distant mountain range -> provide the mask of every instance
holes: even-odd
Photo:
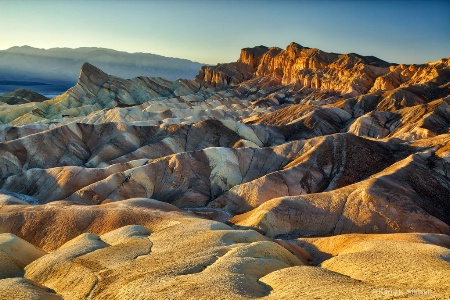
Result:
[[[94,48],[88,47],[72,49],[65,48],[40,49],[27,46],[22,46],[0,51],[0,94],[16,89],[25,87],[50,97],[60,94],[75,84],[78,78],[81,66],[86,62],[94,64],[112,75],[125,78],[131,78],[139,76],[156,77],[163,77],[170,80],[180,78],[193,79],[203,64],[183,59],[166,57],[148,53],[131,53],[102,48]]]

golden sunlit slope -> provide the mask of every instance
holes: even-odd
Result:
[[[25,278],[7,279],[0,280],[4,295],[25,295],[37,297],[44,293],[55,298],[59,295],[67,299],[91,298],[106,299],[117,297],[124,299],[164,298],[203,299],[211,298],[232,299],[258,298],[267,299],[329,298],[362,299],[389,298],[396,296],[415,299],[430,299],[449,296],[446,278],[450,270],[450,266],[446,260],[450,254],[448,235],[414,234],[343,235],[325,238],[303,238],[293,242],[305,247],[311,253],[314,263],[322,263],[317,266],[305,266],[305,257],[293,255],[288,249],[252,230],[240,231],[218,222],[205,220],[172,210],[160,210],[155,206],[152,213],[159,216],[145,226],[129,225],[99,234],[86,233],[66,242],[51,253],[38,258],[26,267]],[[127,219],[127,215],[117,214],[117,219]],[[104,210],[108,211],[114,207],[105,206]],[[80,214],[75,210],[71,210],[73,215]],[[19,249],[18,254],[25,250]]]

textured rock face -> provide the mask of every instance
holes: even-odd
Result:
[[[83,65],[77,84],[65,93],[50,100],[17,104],[0,104],[0,202],[0,289],[6,298],[41,299],[175,299],[198,298],[249,299],[346,298],[349,294],[364,299],[378,298],[378,294],[395,290],[399,298],[448,298],[450,212],[450,75],[448,59],[421,65],[393,65],[373,57],[329,53],[292,43],[286,49],[261,47],[242,49],[238,62],[201,68],[196,80],[170,81],[160,78],[123,79],[111,76],[90,64]]]
[[[291,241],[309,250],[318,266],[308,266],[302,263],[303,256],[297,256],[278,244],[252,230],[240,231],[218,222],[204,220],[160,211],[164,226],[148,223],[145,227],[137,225],[124,226],[102,234],[83,234],[68,241],[50,253],[35,260],[26,267],[25,278],[1,279],[2,295],[19,295],[33,299],[44,297],[51,299],[78,299],[82,298],[107,299],[114,297],[125,299],[148,298],[168,298],[221,297],[225,299],[241,299],[256,298],[271,299],[307,297],[316,298],[331,296],[341,298],[353,291],[365,299],[374,299],[374,291],[394,290],[408,298],[423,299],[424,292],[440,297],[448,297],[448,278],[450,267],[446,259],[449,254],[449,236],[435,234],[349,235],[321,238],[305,238]],[[413,268],[413,274],[404,271]],[[412,284],[416,293],[410,293]],[[316,288],[317,282],[321,282],[320,288]],[[290,243],[291,250],[296,246]]]
[[[273,195],[271,200],[247,213],[235,217],[230,221],[243,226],[255,227],[271,236],[284,235],[323,235],[359,232],[406,232],[415,227],[418,231],[442,233],[448,234],[450,220],[443,214],[450,209],[448,201],[448,191],[449,185],[446,168],[437,167],[432,161],[441,159],[432,157],[430,152],[413,155],[396,163],[366,180],[340,188],[338,185],[326,192],[292,197],[279,197],[284,193],[279,191]],[[230,198],[225,197],[226,205],[250,201],[243,197],[236,197],[234,192]],[[424,211],[430,212],[434,217],[425,217]],[[293,188],[286,183],[288,192]],[[403,188],[397,190],[398,185]],[[289,215],[289,221],[285,219]],[[337,175],[334,179],[339,180]],[[423,179],[427,177],[430,181]],[[305,210],[308,214],[304,215]]]
[[[285,50],[276,47],[270,48],[262,46],[242,49],[240,57],[237,64],[233,63],[211,67],[206,67],[208,72],[201,71],[196,79],[215,86],[236,85],[249,78],[270,78],[274,83],[286,85],[293,84],[304,93],[309,94],[316,100],[324,96],[319,92],[325,92],[349,98],[369,93],[377,95],[384,91],[392,91],[392,93],[383,93],[387,103],[393,102],[396,110],[405,106],[412,106],[437,99],[448,94],[449,66],[449,59],[445,58],[435,63],[429,63],[421,65],[397,65],[389,63],[372,56],[362,56],[354,53],[346,54],[327,53],[315,48],[308,48],[292,42]],[[252,74],[243,71],[242,63],[246,65],[252,70]],[[388,104],[384,109],[391,109]]]
[[[134,227],[122,228],[104,235],[85,234],[63,245],[56,251],[34,262],[27,267],[26,276],[36,281],[44,283],[54,289],[66,299],[79,299],[87,296],[99,299],[118,297],[124,299],[131,299],[137,296],[143,298],[171,298],[213,297],[217,295],[227,298],[241,298],[267,295],[266,287],[258,283],[258,279],[272,271],[291,266],[302,265],[299,259],[279,245],[254,232],[248,231],[231,231],[226,225],[200,220],[192,222],[175,224],[165,230],[150,232],[144,228]],[[67,276],[61,276],[66,272],[68,265],[78,271]],[[211,276],[215,277],[215,283],[208,280]],[[167,289],[168,285],[174,288]]]
[[[261,46],[253,48],[246,48],[242,50],[238,63],[242,63],[247,65],[254,70],[254,74],[258,76],[269,76],[273,78],[278,82],[282,84],[289,84],[294,83],[305,89],[311,88],[316,89],[331,90],[335,90],[343,94],[358,95],[368,92],[374,84],[376,78],[389,72],[389,68],[390,64],[376,58],[370,57],[364,57],[354,54],[339,55],[332,53],[327,53],[320,50],[303,47],[295,43],[291,43],[285,50],[278,48],[268,48]],[[212,78],[199,74],[199,79],[201,78],[208,83],[215,83]],[[236,77],[227,81],[229,85],[238,82],[243,82],[242,78]],[[208,69],[219,72],[225,67],[219,66]],[[229,65],[230,68],[234,65]]]
[[[48,251],[52,251],[71,239],[85,232],[97,234],[102,234],[126,225],[142,225],[153,228],[163,228],[172,222],[188,217],[177,208],[169,204],[145,198],[136,198],[116,203],[112,203],[102,206],[85,206],[78,203],[64,202],[56,202],[42,206],[20,205],[6,205],[1,208],[2,228],[2,232],[10,232]],[[42,224],[41,228],[35,224]],[[173,211],[173,214],[165,214]]]
[[[256,46],[258,47],[250,48],[245,48],[241,50],[240,56],[238,60],[238,62],[245,64],[249,66],[254,70],[256,70],[260,64],[263,55],[270,49],[264,46]]]
[[[34,210],[33,217],[25,221],[24,232],[29,232],[32,219],[37,218],[43,221],[54,220],[45,224],[46,232],[41,233],[44,248],[53,249],[52,253],[43,256],[27,266],[25,276],[35,285],[43,284],[67,299],[79,299],[85,297],[100,299],[107,299],[115,296],[123,299],[142,298],[187,298],[195,296],[212,297],[219,294],[227,298],[240,298],[262,296],[269,294],[266,287],[258,283],[258,279],[271,272],[282,268],[301,265],[308,255],[298,251],[294,255],[286,247],[294,251],[298,246],[287,242],[278,243],[254,231],[237,231],[222,223],[200,219],[180,211],[171,205],[148,199],[136,199],[101,207],[98,211],[90,211],[88,207],[73,205],[69,208],[59,204],[35,212],[33,207],[19,207],[11,206],[9,214],[16,218],[24,217]],[[10,294],[13,287],[24,293],[29,291],[23,283],[0,282]],[[76,234],[85,230],[85,224],[94,225],[88,231],[97,233]],[[145,226],[134,225],[124,226],[128,223],[135,224],[142,222]],[[69,226],[67,219],[78,219]],[[215,281],[207,280],[213,276]],[[36,288],[35,293],[42,292]]]
[[[196,78],[199,81],[218,88],[223,88],[229,86],[233,84],[238,84],[253,77],[252,62],[249,61],[250,65],[240,62],[229,64],[218,65],[214,67],[205,66],[201,68],[199,73]]]
[[[14,278],[0,279],[0,287],[2,291],[2,299],[32,299],[38,300],[42,299],[55,300],[62,300],[63,298],[55,293],[55,291],[30,280],[22,277],[16,277]]]
[[[204,84],[211,85],[217,88],[223,88],[243,82],[254,77],[254,74],[260,63],[264,53],[268,51],[268,48],[264,46],[260,46],[252,48],[245,48],[241,50],[240,58],[238,59],[237,63],[224,64],[220,64],[216,66],[203,66],[196,78],[196,80]]]

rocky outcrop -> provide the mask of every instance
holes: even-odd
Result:
[[[231,85],[235,85],[254,77],[252,67],[246,64],[239,62],[235,63],[227,64],[220,64],[216,66],[203,66],[200,71],[198,75],[196,76],[196,80],[203,83],[207,85],[211,85],[217,88],[223,88],[227,87]]]
[[[261,60],[263,56],[269,49],[268,47],[264,46],[261,46],[263,45],[251,48],[245,48],[241,49],[240,58],[239,56],[238,62],[241,63],[245,64],[249,66],[255,71],[256,71],[261,62]]]
[[[270,78],[272,84],[293,85],[304,94],[309,94],[312,100],[321,100],[323,96],[322,92],[332,93],[332,97],[338,95],[342,97],[349,98],[366,94],[379,94],[385,91],[392,91],[383,94],[386,104],[380,104],[379,110],[392,110],[393,105],[397,109],[407,106],[412,106],[438,99],[444,95],[448,95],[448,89],[445,85],[449,78],[449,59],[445,58],[435,63],[429,63],[421,65],[398,65],[389,63],[372,56],[362,56],[354,53],[342,54],[328,53],[315,48],[304,47],[292,42],[285,50],[275,47],[269,48],[262,46],[242,49],[238,63],[225,64],[214,67],[204,67],[196,79],[211,85],[220,87],[236,85],[251,78]],[[243,64],[249,67],[253,75],[248,74],[244,77]]]
[[[239,59],[236,63],[220,64],[213,66],[203,66],[195,79],[203,84],[211,85],[217,88],[223,88],[238,84],[249,79],[253,78],[263,56],[263,55],[270,49],[264,46],[259,46],[252,48],[246,48],[242,49]]]
[[[377,77],[384,75],[389,72],[391,64],[374,57],[366,57],[351,53],[342,55],[324,52],[318,49],[304,47],[296,43],[292,43],[284,50],[276,47],[272,48],[261,46],[243,49],[238,62],[249,66],[255,75],[262,77],[267,76],[273,78],[280,84],[296,84],[303,89],[311,89],[334,90],[344,95],[358,95],[366,93],[372,88]],[[206,76],[202,71],[197,78],[209,84],[233,85],[246,80],[241,76],[232,77],[232,72],[227,73],[228,79],[216,81],[212,76]],[[236,64],[229,64],[215,67],[208,67],[209,73],[221,74],[223,69],[236,69]]]

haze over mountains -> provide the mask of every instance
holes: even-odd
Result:
[[[130,53],[117,51],[111,49],[88,47],[72,49],[66,48],[39,49],[28,46],[22,46],[0,51],[0,94],[19,88],[27,88],[50,97],[61,94],[76,83],[81,66],[85,61],[96,65],[110,74],[125,78],[131,78],[139,76],[158,77],[163,77],[170,80],[174,80],[178,78],[185,78],[190,79],[194,78],[202,64],[183,59],[173,58],[147,53]]]
[[[112,76],[90,63],[83,63],[76,84],[61,95],[45,100],[25,91],[0,99],[0,215],[0,284],[5,297],[64,299],[213,299],[315,299],[392,299],[396,298],[429,299],[450,298],[450,58],[419,65],[399,65],[356,54],[335,54],[292,43],[285,48],[259,46],[242,49],[238,62],[200,67],[194,80],[139,77],[128,79]]]

